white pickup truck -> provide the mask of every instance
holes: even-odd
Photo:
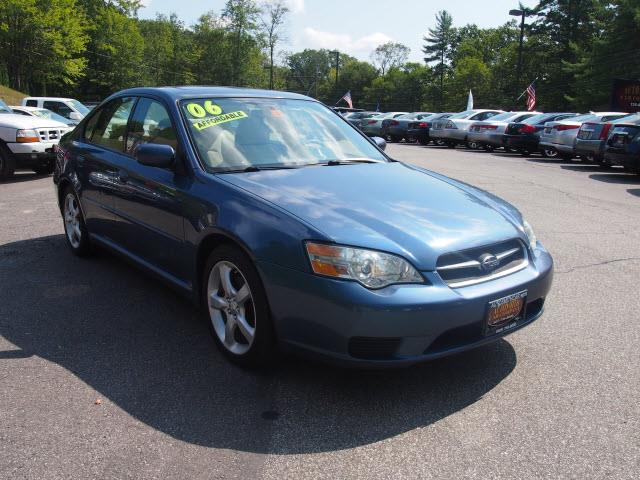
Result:
[[[71,130],[68,126],[58,121],[16,114],[0,99],[0,180],[10,178],[16,169],[30,169],[39,174],[48,174],[53,172],[55,155],[54,148],[65,133]]]

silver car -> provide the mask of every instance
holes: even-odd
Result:
[[[443,141],[448,147],[453,148],[458,144],[466,142],[469,128],[474,122],[486,120],[499,114],[504,112],[501,110],[475,109],[461,112],[453,115],[447,119],[437,120],[433,125],[430,132],[430,136],[434,139]]]
[[[495,148],[502,147],[503,136],[509,123],[514,122],[520,122],[535,115],[537,115],[541,112],[506,112],[491,117],[488,121],[476,122],[470,126],[467,136],[467,144],[470,148],[474,149],[483,147],[488,150],[492,150]]]
[[[382,124],[383,120],[388,119],[393,119],[406,114],[409,112],[388,112],[371,118],[362,120],[360,124],[360,130],[364,133],[369,136],[382,136]]]
[[[572,159],[575,155],[575,143],[579,130],[583,123],[588,122],[606,122],[620,118],[627,115],[627,113],[617,112],[592,112],[563,120],[551,122],[547,122],[544,129],[540,135],[539,149],[543,156],[547,158],[552,158],[559,156],[566,160]]]

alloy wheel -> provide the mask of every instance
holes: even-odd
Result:
[[[82,233],[80,223],[81,214],[77,199],[72,193],[68,193],[65,198],[64,207],[64,216],[65,232],[70,243],[73,248],[78,249],[80,246],[82,238]]]
[[[236,355],[242,355],[248,352],[254,342],[256,333],[256,312],[252,293],[246,278],[237,266],[228,261],[220,261],[213,266],[209,275],[207,287],[207,298],[210,320],[217,336],[223,346],[230,352]]]

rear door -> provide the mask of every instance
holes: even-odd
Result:
[[[135,102],[134,97],[122,97],[113,100],[94,112],[85,124],[85,128],[79,138],[72,143],[72,154],[76,162],[76,171],[81,187],[80,192],[87,223],[89,230],[92,234],[97,234],[112,241],[116,239],[118,223],[113,213],[115,193],[119,187],[117,165],[119,157],[123,155],[126,126]]]
[[[174,168],[162,168],[146,166],[137,162],[134,157],[135,149],[142,144],[149,143],[170,145],[176,152],[180,151],[175,128],[167,108],[157,99],[141,97],[137,103],[129,125],[127,137],[125,155],[120,156],[117,162],[119,188],[117,190],[115,200],[115,211],[120,221],[119,243],[132,254],[177,279],[187,279],[187,266],[190,266],[185,257],[185,252],[182,207],[184,203],[184,192],[190,184],[190,179],[186,176],[176,173]]]

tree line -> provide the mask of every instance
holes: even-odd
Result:
[[[349,89],[356,106],[372,109],[393,110],[457,111],[465,107],[468,90],[473,90],[477,106],[523,108],[524,98],[516,103],[516,98],[535,79],[540,109],[581,111],[608,106],[613,78],[640,78],[640,0],[542,0],[532,9],[519,8],[526,13],[520,77],[517,69],[519,50],[520,25],[517,19],[495,28],[482,28],[472,24],[454,28],[454,20],[447,11],[438,12],[434,25],[424,37],[424,62],[408,62],[409,48],[393,41],[376,48],[367,62],[341,52],[325,50],[285,51],[289,10],[283,0],[269,0],[263,4],[252,0],[228,0],[221,11],[207,11],[192,25],[186,25],[176,14],[160,15],[151,20],[137,18],[140,0],[4,0],[0,5],[0,83],[32,95],[70,96],[89,101],[102,99],[115,91],[133,86],[180,85],[231,85],[288,90],[313,96],[332,106]]]

